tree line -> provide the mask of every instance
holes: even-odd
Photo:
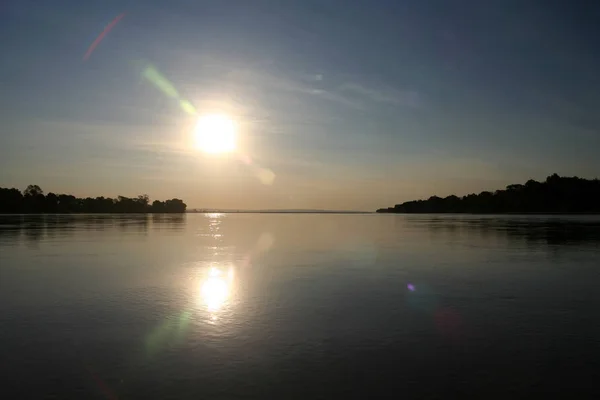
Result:
[[[164,201],[155,200],[151,203],[148,195],[142,195],[132,198],[119,195],[116,199],[102,197],[90,198],[78,198],[72,195],[49,193],[45,196],[42,189],[37,185],[30,185],[22,192],[14,188],[0,188],[0,213],[10,214],[19,213],[185,213],[187,205],[181,200],[176,198]]]
[[[393,207],[378,209],[378,213],[600,213],[600,180],[596,179],[591,180],[575,177],[561,177],[555,173],[542,182],[530,180],[523,184],[514,184],[507,186],[505,190],[498,190],[493,193],[486,191],[461,197],[453,195],[444,198],[433,196],[426,200],[416,200],[398,204]]]

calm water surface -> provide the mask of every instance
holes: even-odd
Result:
[[[216,399],[353,398],[530,398],[537,394],[558,394],[574,398],[597,397],[600,374],[600,217],[560,217],[347,215],[193,214],[185,216],[0,216],[0,384],[10,398],[137,399],[162,398]]]

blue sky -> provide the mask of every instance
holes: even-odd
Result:
[[[22,188],[33,182],[47,190],[84,196],[149,194],[153,198],[183,197],[190,207],[373,209],[416,198],[492,190],[532,178],[541,179],[552,173],[596,178],[600,167],[599,98],[600,37],[597,26],[600,8],[592,3],[555,5],[534,1],[395,1],[379,0],[227,1],[177,0],[169,1],[22,1],[5,4],[0,15],[0,120],[0,186]],[[144,66],[154,65],[199,112],[229,114],[238,124],[239,149],[277,177],[270,185],[256,178],[256,169],[238,163],[234,156],[207,156],[192,148],[189,137],[196,120],[141,76]],[[84,63],[83,54],[106,25],[120,13],[127,13]]]

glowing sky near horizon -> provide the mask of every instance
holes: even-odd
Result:
[[[274,2],[269,0],[245,1],[107,1],[91,5],[71,0],[47,2],[23,1],[7,3],[0,17],[0,119],[0,186],[21,188],[34,183],[49,191],[74,193],[81,196],[149,194],[153,198],[182,197],[191,208],[305,208],[371,210],[416,198],[492,190],[531,179],[543,179],[552,173],[596,177],[600,169],[597,71],[600,66],[596,3],[551,6],[544,2],[494,1],[489,2],[405,1],[348,2],[343,0]],[[225,115],[236,123],[236,154],[215,156],[195,149],[193,132],[200,115]],[[81,59],[95,42],[91,56]]]

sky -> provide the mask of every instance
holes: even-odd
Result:
[[[134,196],[146,192],[152,199],[183,198],[190,208],[372,210],[415,199],[493,190],[531,179],[542,180],[551,173],[592,178],[600,176],[600,74],[600,3],[584,2],[433,0],[240,0],[20,1],[3,4],[0,17],[0,186],[21,188],[38,183],[46,192],[71,193],[80,196]],[[193,147],[191,138],[199,115],[227,114],[237,125],[238,153],[208,156]],[[168,96],[143,74],[151,67],[177,91],[177,98]],[[124,16],[84,61],[84,53],[108,24],[124,12]],[[194,106],[195,115],[181,107],[181,99]],[[275,179],[260,179],[265,170]]]

